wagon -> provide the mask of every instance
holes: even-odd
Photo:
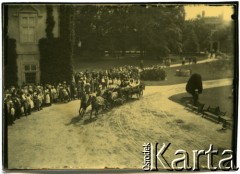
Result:
[[[138,99],[143,96],[143,90],[145,89],[145,85],[142,83],[139,84],[135,86],[133,86],[125,87],[121,88],[120,92],[122,93],[120,94],[123,94],[124,97],[125,95],[127,100],[132,98],[135,94],[136,95]]]

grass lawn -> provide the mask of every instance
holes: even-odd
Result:
[[[205,108],[206,108],[210,105],[211,107],[215,107],[219,106],[221,111],[226,112],[227,112],[227,116],[231,116],[233,113],[233,99],[234,98],[230,97],[232,93],[232,86],[224,86],[226,87],[221,87],[206,89],[202,91],[204,92],[200,95],[199,96],[199,102],[205,104]],[[183,94],[179,94],[171,96],[169,99],[178,103],[183,104],[185,100],[189,100],[189,97],[191,97],[191,95],[187,93],[181,93]]]
[[[226,78],[231,78],[234,76],[234,72],[232,68],[224,69],[223,67],[222,69],[217,67],[216,62],[205,62],[207,63],[198,64],[184,65],[186,66],[167,68],[165,70],[167,75],[167,79],[163,81],[145,81],[145,84],[148,85],[170,85],[183,83],[187,83],[189,77],[184,77],[176,76],[176,70],[181,68],[186,69],[191,69],[192,71],[192,73],[198,73],[202,76],[202,80],[210,80]]]
[[[79,59],[76,57],[74,57],[73,62],[74,70],[76,71],[93,70],[97,71],[100,70],[104,70],[108,69],[112,67],[118,67],[126,65],[139,66],[141,58],[137,57],[125,57],[118,59],[115,58],[97,59],[90,60],[86,59]],[[153,59],[143,59],[144,63],[145,68],[146,67],[154,65],[162,65],[162,61],[161,60]],[[181,60],[180,56],[179,58],[174,57],[176,58],[173,61],[172,59],[172,64],[176,64],[181,63]],[[206,57],[197,57],[198,61],[206,59]]]
[[[94,71],[105,70],[114,67],[120,67],[126,65],[139,66],[140,64],[140,59],[135,57],[131,57],[133,58],[115,59],[109,59],[101,60],[103,59],[91,60],[74,60],[74,67],[75,71],[86,71],[84,70]],[[161,64],[161,61],[157,60],[144,60],[144,65],[146,66],[150,66],[158,64]]]

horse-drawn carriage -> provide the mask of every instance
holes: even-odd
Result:
[[[86,100],[86,97],[81,100],[81,104],[79,112],[80,116],[83,116],[88,106],[91,105],[92,107],[91,113],[90,118],[95,110],[95,114],[97,117],[99,110],[109,110],[114,107],[117,106],[122,105],[134,97],[137,97],[135,98],[140,99],[141,96],[143,96],[143,90],[145,89],[145,85],[142,83],[141,83],[134,86],[120,87],[109,88],[102,93],[102,95],[90,94],[89,93]]]
[[[143,96],[143,90],[145,89],[145,85],[142,83],[138,84],[133,86],[119,87],[111,89],[109,89],[105,92],[108,94],[106,98],[106,99],[114,105],[115,104],[120,105],[118,104],[122,104],[131,99],[133,99],[133,97],[140,99],[141,96]]]
[[[120,89],[120,92],[125,96],[127,100],[130,99],[135,95],[138,99],[142,96],[143,96],[143,90],[145,89],[145,85],[142,83],[139,84],[134,86],[132,86],[124,87]]]

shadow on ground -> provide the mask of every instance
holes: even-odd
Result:
[[[69,123],[68,123],[64,125],[68,126],[72,124],[76,124],[82,120],[82,116],[81,118],[78,114],[77,116],[73,117]]]
[[[83,124],[86,125],[91,123],[97,120],[97,117],[93,118],[91,118],[84,120]]]

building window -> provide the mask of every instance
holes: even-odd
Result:
[[[25,65],[25,69],[24,67],[25,71],[30,71],[30,65]]]
[[[29,73],[25,73],[25,78],[27,79],[25,79],[27,84],[35,84],[36,82],[36,72],[27,72]]]
[[[25,75],[25,82],[29,84],[35,84],[36,82],[37,67],[37,66],[32,64],[30,65],[24,65]]]
[[[36,41],[36,14],[20,14],[20,39],[21,43],[35,43]]]

